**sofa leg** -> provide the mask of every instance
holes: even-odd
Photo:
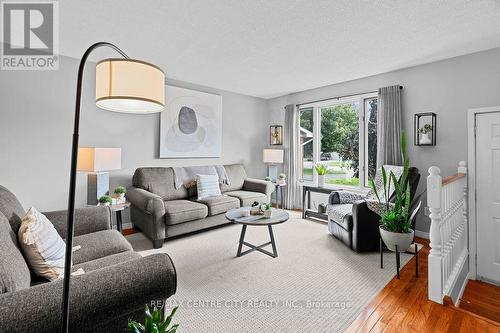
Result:
[[[152,240],[154,249],[162,248],[162,247],[164,243],[164,239],[159,239],[155,240]]]

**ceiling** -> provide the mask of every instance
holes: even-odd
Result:
[[[500,0],[449,0],[445,1],[427,0],[380,0],[376,1],[348,0],[153,0],[96,0],[74,1],[59,1],[60,19],[60,54],[80,58],[86,48],[95,41],[109,41],[116,44],[131,56],[152,62],[163,68],[169,78],[259,97],[268,98],[354,79],[496,47],[500,47]],[[104,57],[112,55],[110,50],[98,54]]]

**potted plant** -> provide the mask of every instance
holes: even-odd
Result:
[[[324,177],[325,179],[325,175],[327,172],[327,167],[325,164],[317,163],[314,166],[316,172],[318,176],[318,187],[323,187],[325,182]]]
[[[420,134],[420,138],[419,143],[422,144],[430,144],[432,143],[431,134],[433,130],[433,128],[431,124],[425,124],[423,127],[418,129],[418,131]]]
[[[151,313],[149,307],[145,304],[145,319],[143,324],[135,321],[129,320],[128,324],[128,328],[130,332],[139,333],[175,333],[179,324],[172,325],[170,328],[169,326],[176,311],[177,311],[178,307],[173,308],[169,316],[162,318],[162,308],[158,309],[154,307]]]
[[[271,203],[264,203],[263,205],[262,203],[261,210],[263,211],[265,218],[271,218],[272,216],[272,207]]]
[[[406,137],[403,131],[401,138],[401,147],[403,158],[403,172],[399,181],[391,170],[388,176],[384,167],[381,168],[384,189],[383,198],[384,202],[382,202],[373,179],[371,179],[369,183],[377,198],[382,209],[380,224],[379,228],[381,237],[388,248],[392,251],[396,251],[396,244],[398,252],[402,252],[406,251],[413,241],[414,237],[414,230],[411,229],[411,219],[409,213],[411,195],[410,194],[410,186],[408,178],[409,161],[406,154]],[[394,203],[389,203],[391,181],[394,186],[395,194],[395,198]]]
[[[264,180],[268,181],[272,181],[271,177],[268,176],[264,178],[266,179]]]
[[[114,192],[117,196],[118,202],[121,203],[125,202],[125,200],[126,188],[122,186],[119,186],[115,188]]]
[[[286,181],[286,174],[284,173],[280,173],[278,177],[278,181],[277,181],[279,185],[284,185]]]
[[[103,195],[98,199],[99,203],[99,205],[107,206],[111,204],[112,204],[113,200],[111,196],[107,195]]]

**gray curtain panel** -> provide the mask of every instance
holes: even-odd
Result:
[[[401,133],[403,129],[402,124],[402,115],[401,90],[399,85],[386,87],[378,89],[378,111],[377,134],[377,169],[383,165],[402,165],[402,158],[400,142]]]
[[[298,183],[299,176],[298,171],[297,162],[299,157],[298,154],[299,131],[298,126],[299,126],[298,119],[298,110],[295,105],[290,104],[285,107],[284,145],[284,168],[288,181],[286,189],[285,204],[285,208],[290,209],[296,209],[301,207],[301,192]]]

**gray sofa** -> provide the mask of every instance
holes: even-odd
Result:
[[[131,205],[131,219],[134,226],[142,230],[144,234],[152,240],[154,248],[162,247],[165,239],[180,235],[228,223],[224,213],[230,209],[245,206],[249,206],[256,201],[261,203],[270,202],[270,198],[275,186],[270,182],[262,180],[248,178],[242,164],[224,165],[228,176],[229,184],[221,184],[221,190],[223,196],[213,197],[200,201],[196,201],[197,191],[196,186],[175,188],[174,183],[174,170],[169,167],[150,167],[138,168],[135,172],[133,178],[133,186],[127,190],[126,196]]]
[[[152,301],[165,300],[176,292],[176,271],[168,254],[156,254],[144,257],[134,251],[126,239],[118,231],[110,230],[111,214],[108,207],[90,207],[76,210],[74,244],[82,247],[73,254],[73,271],[83,267],[85,274],[72,277],[71,284],[70,315],[70,332],[114,332],[126,330],[128,319],[143,319],[144,304],[148,304]],[[61,323],[63,280],[59,279],[51,282],[35,276],[30,271],[18,246],[17,233],[25,211],[15,196],[5,188],[0,185],[0,332],[59,332]],[[60,235],[65,239],[67,211],[44,212]]]

